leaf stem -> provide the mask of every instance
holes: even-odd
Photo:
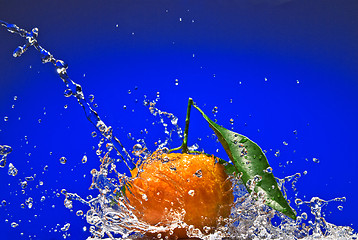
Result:
[[[186,153],[190,152],[188,150],[187,143],[188,137],[189,125],[190,119],[191,107],[193,104],[193,99],[191,98],[189,98],[188,101],[187,113],[185,123],[184,137],[182,146],[182,153]]]

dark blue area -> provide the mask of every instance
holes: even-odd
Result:
[[[145,95],[153,101],[160,92],[158,108],[178,115],[180,125],[184,127],[187,99],[191,96],[210,117],[215,118],[211,112],[214,106],[218,107],[217,122],[230,129],[230,118],[234,119],[234,130],[249,137],[265,149],[275,176],[282,177],[307,170],[307,174],[297,182],[298,196],[304,200],[317,196],[326,200],[346,196],[347,203],[330,203],[325,209],[327,221],[339,225],[351,226],[357,230],[358,195],[357,184],[358,159],[356,151],[358,128],[358,46],[358,3],[354,0],[310,0],[166,1],[42,1],[16,1],[1,2],[0,19],[30,30],[34,27],[39,27],[39,43],[56,57],[65,61],[69,66],[68,73],[73,80],[81,84],[86,95],[94,94],[98,112],[105,122],[113,127],[116,135],[129,150],[136,143],[127,137],[129,132],[136,138],[144,137],[154,151],[154,142],[164,138],[164,129],[157,121],[142,104]],[[63,204],[64,196],[55,197],[64,188],[69,192],[75,192],[84,197],[90,194],[97,196],[97,190],[88,190],[91,183],[90,170],[101,165],[92,147],[96,147],[100,137],[92,138],[91,134],[95,129],[85,118],[83,111],[74,98],[64,98],[65,87],[50,64],[42,64],[38,53],[31,49],[19,58],[13,58],[12,53],[18,45],[24,45],[23,39],[0,28],[0,144],[10,145],[14,150],[8,157],[8,163],[12,162],[20,173],[14,177],[7,175],[8,167],[0,170],[1,201],[6,200],[8,205],[0,207],[2,239],[63,239],[60,228],[67,222],[71,223],[69,239],[85,239],[90,233],[81,231],[83,226],[89,227],[84,220],[74,214],[78,209],[87,210],[82,204],[74,201],[74,211],[70,212]],[[189,142],[225,158],[224,150],[211,138],[212,132],[198,113],[193,111]],[[24,195],[18,180],[35,174],[35,181],[29,183]],[[34,207],[30,209],[19,207],[29,197],[34,198]],[[80,163],[84,153],[89,157],[86,164]],[[9,223],[22,221],[17,228],[11,228]],[[63,165],[58,161],[63,155],[69,160]],[[312,158],[318,158],[320,163],[313,163]],[[46,196],[46,200],[41,203],[40,196]],[[338,205],[344,206],[342,212],[337,209]],[[280,149],[280,157],[273,156]],[[35,187],[42,180],[43,186]],[[146,128],[149,134],[141,133]],[[2,121],[8,115],[9,121]],[[48,171],[42,170],[48,164]]]

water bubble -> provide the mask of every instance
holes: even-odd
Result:
[[[4,206],[8,205],[7,204],[6,200],[4,200],[0,203]]]
[[[299,84],[300,83],[299,80],[296,80],[296,83]]]
[[[14,96],[13,100],[14,99],[15,102],[18,98],[17,96]]]
[[[272,167],[268,167],[263,171],[270,174],[271,174],[273,170]]]
[[[131,94],[131,90],[128,90],[128,94]]]
[[[285,141],[283,141],[283,144],[286,146],[289,144]]]
[[[264,80],[266,82],[269,80],[265,77]]]
[[[19,226],[20,225],[15,222],[12,222],[11,225],[12,228],[15,228]]]
[[[82,216],[83,215],[83,211],[82,210],[78,210],[76,213],[77,216]]]
[[[45,196],[42,196],[40,200],[42,202],[44,202],[46,198]]]
[[[67,109],[68,107],[67,103],[65,106],[64,104],[64,108]]]
[[[108,143],[107,142],[106,147],[109,152],[113,150],[113,146],[114,147],[112,143]]]
[[[94,139],[97,135],[97,134],[94,130],[91,134],[91,135]]]
[[[87,162],[87,156],[85,154],[82,159],[82,162],[83,164]]]
[[[234,123],[234,119],[232,117],[230,120],[230,124],[233,125]]]
[[[218,112],[218,108],[219,107],[215,106],[212,111],[212,112],[215,116]]]
[[[179,80],[177,79],[175,79],[175,85],[178,86],[179,82]]]
[[[312,158],[313,162],[318,163],[320,162],[318,158],[313,158],[313,160]]]
[[[306,220],[308,216],[307,213],[303,212],[301,215],[302,219]]]
[[[306,169],[303,173],[303,175],[306,175],[307,174],[307,170]]]
[[[194,196],[195,192],[194,190],[189,190],[188,193],[190,196]]]
[[[16,169],[12,163],[9,164],[8,175],[12,176],[16,176],[18,172],[18,170]]]
[[[61,157],[60,160],[61,165],[62,164],[66,164],[67,160],[66,157]]]
[[[6,122],[8,121],[8,117],[6,115],[4,118],[5,123]]]
[[[45,171],[49,170],[48,169],[48,165],[45,165],[43,169]]]
[[[338,208],[338,210],[342,211],[343,210],[343,206],[340,205],[336,208]]]

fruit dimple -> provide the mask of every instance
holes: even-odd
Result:
[[[127,188],[126,195],[131,205],[135,208],[134,212],[140,220],[144,221],[152,225],[168,226],[179,221],[184,221],[187,225],[192,225],[202,230],[205,226],[214,229],[217,225],[217,221],[219,217],[228,217],[234,200],[232,189],[232,184],[222,165],[215,162],[215,158],[207,156],[203,154],[197,155],[173,153],[159,155],[155,154],[147,161],[142,165],[132,171],[132,176],[135,176]],[[179,238],[187,237],[185,229],[178,229],[173,233]],[[137,176],[138,168],[142,170]]]

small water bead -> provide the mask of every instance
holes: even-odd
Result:
[[[4,200],[1,202],[2,206],[6,206],[7,204],[6,200]]]
[[[123,105],[123,109],[126,109],[128,107],[125,105]]]
[[[143,152],[143,148],[141,144],[135,144],[133,147],[133,154],[136,156],[141,156],[139,155]]]
[[[14,99],[15,102],[18,98],[17,96],[14,96],[13,100]]]
[[[26,188],[28,183],[26,182],[28,181],[22,181],[24,182],[20,182],[20,184],[23,190],[24,189]]]
[[[82,210],[78,210],[76,213],[77,216],[82,216],[83,215],[83,211]]]
[[[48,165],[45,165],[43,169],[45,171],[49,170],[48,169]]]
[[[274,155],[277,157],[281,156],[280,155],[280,152],[281,151],[277,150]]]
[[[66,157],[61,157],[60,160],[61,165],[62,164],[66,164],[67,160]]]
[[[45,196],[42,196],[40,200],[42,202],[44,202],[46,198]]]
[[[20,225],[15,222],[12,222],[11,225],[12,228],[15,228],[19,226]]]
[[[175,85],[178,86],[179,82],[179,80],[177,79],[175,79]]]
[[[232,117],[230,120],[230,124],[233,125],[234,123],[234,119]]]
[[[70,223],[68,223],[64,225],[61,229],[61,231],[65,232],[69,230],[70,226]]]
[[[338,208],[338,210],[342,211],[343,210],[343,206],[340,205],[336,208]]]
[[[25,204],[27,205],[29,209],[31,209],[33,205],[33,200],[30,196],[29,198],[25,200]]]
[[[302,219],[306,220],[308,216],[307,213],[303,212],[301,215]]]
[[[69,209],[72,209],[73,206],[72,201],[67,198],[64,200],[64,206]]]
[[[9,164],[8,175],[12,176],[16,176],[18,172],[18,170],[16,169],[12,163]]]
[[[128,90],[128,94],[131,94],[131,90]]]
[[[190,196],[194,196],[195,192],[194,190],[189,190],[188,193]]]
[[[271,174],[273,170],[272,167],[268,167],[263,171],[270,174]]]
[[[68,105],[64,105],[64,108],[67,109],[68,107]]]
[[[283,141],[283,145],[287,146],[289,144],[285,141]]]
[[[304,203],[301,199],[297,198],[296,200],[295,198],[295,204],[298,206],[303,204]]]
[[[112,143],[108,143],[107,142],[106,147],[109,152],[113,150],[114,147]]]
[[[91,134],[91,135],[94,139],[97,135],[97,134],[94,130]]]
[[[313,162],[318,163],[320,162],[318,158],[313,158]]]
[[[142,199],[146,201],[148,201],[148,198],[146,194],[142,194]]]
[[[299,84],[300,83],[299,80],[296,80],[296,83]]]
[[[212,111],[212,112],[215,116],[218,112],[218,108],[219,107],[215,106]]]
[[[32,176],[28,177],[25,177],[25,180],[28,181],[34,181],[34,177]]]
[[[307,170],[306,169],[303,173],[303,175],[306,175],[307,174]]]
[[[91,94],[88,96],[88,100],[92,103],[94,100],[94,96],[95,95]]]
[[[196,171],[194,175],[195,176],[199,178],[203,177],[202,176],[202,170],[200,169]]]
[[[66,89],[64,92],[64,96],[67,97],[68,97],[72,96],[72,92],[71,89]]]
[[[87,162],[87,158],[88,159],[86,155],[84,155],[82,159],[82,162],[83,164]]]
[[[5,123],[6,122],[8,121],[8,117],[6,115],[4,118]]]

